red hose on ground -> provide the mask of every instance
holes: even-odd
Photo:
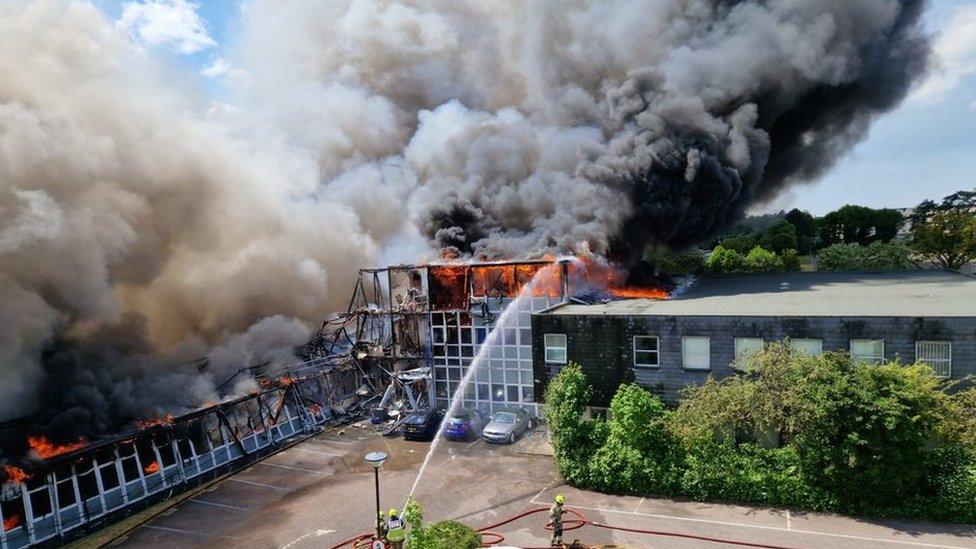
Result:
[[[693,534],[623,527],[611,525],[590,521],[580,512],[570,508],[566,508],[566,512],[577,518],[564,521],[563,532],[579,529],[586,525],[605,529],[659,536],[673,537],[763,549],[791,549],[787,547],[749,542],[739,541]],[[502,521],[477,530],[483,537],[483,547],[491,547],[502,543],[505,539],[503,535],[492,530],[521,519],[529,515],[549,511],[544,507],[528,510]],[[333,546],[331,549],[341,549],[351,544],[356,549],[363,546],[357,544],[363,541],[372,538],[372,534],[361,534]],[[539,548],[522,548],[525,549],[550,549],[550,545]],[[545,529],[552,530],[551,524],[547,523]],[[492,536],[491,540],[484,540],[484,536]]]

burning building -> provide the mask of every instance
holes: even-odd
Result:
[[[262,389],[245,396],[209,406],[188,414],[146,420],[134,431],[93,441],[79,439],[57,442],[35,433],[26,437],[28,448],[24,456],[8,459],[0,468],[0,520],[0,548],[11,549],[42,544],[58,544],[91,531],[228,472],[238,470],[278,450],[289,441],[317,432],[320,426],[340,416],[369,381],[352,363],[322,359],[295,365],[259,378]],[[6,441],[13,438],[15,428],[9,425],[2,431]]]
[[[532,314],[577,299],[605,301],[638,297],[661,299],[668,297],[667,281],[639,286],[628,285],[628,271],[595,259],[549,258],[535,260],[404,265],[362,270],[347,313],[327,322],[321,335],[308,347],[313,355],[328,356],[352,348],[352,355],[365,364],[380,364],[388,371],[426,371],[431,381],[424,395],[426,401],[445,408],[458,390],[475,357],[482,351],[484,361],[465,390],[464,403],[489,412],[505,407],[519,407],[538,414],[532,359]],[[508,307],[515,307],[502,327],[499,320]],[[487,348],[485,344],[494,330],[500,330]]]

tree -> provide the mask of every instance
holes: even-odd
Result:
[[[826,245],[841,243],[867,245],[876,241],[887,242],[895,238],[904,222],[902,214],[896,210],[888,209],[872,209],[864,206],[846,205],[836,211],[828,213],[821,221],[820,235],[822,243]]]
[[[918,206],[911,218],[912,230],[911,247],[922,258],[948,269],[958,269],[976,258],[976,191],[960,191],[944,198],[941,203],[926,200]]]
[[[783,261],[774,253],[756,245],[745,258],[746,267],[749,271],[756,272],[774,272],[783,270]]]
[[[908,248],[902,244],[876,242],[866,246],[855,244],[834,244],[820,250],[818,258],[818,269],[825,271],[858,271],[906,269],[912,266],[908,258],[909,252]]]
[[[406,546],[410,549],[474,549],[482,547],[482,536],[472,528],[456,521],[439,521],[426,526],[422,524],[423,510],[419,503],[412,499],[408,499],[403,512],[404,520],[409,527],[406,542]]]
[[[758,237],[754,234],[745,233],[747,234],[742,234],[731,236],[721,241],[721,246],[726,249],[731,250],[744,255],[755,246],[758,244]]]
[[[761,247],[776,253],[781,253],[788,249],[797,249],[798,243],[796,229],[789,221],[782,221],[766,230],[759,239],[758,243]]]
[[[725,248],[719,244],[711,253],[706,261],[706,270],[712,273],[721,274],[743,272],[746,270],[746,265],[745,258],[736,251]]]
[[[819,239],[819,225],[817,220],[813,215],[808,212],[797,209],[794,209],[786,214],[785,219],[794,226],[796,232],[797,242],[797,250],[804,254],[811,254]]]

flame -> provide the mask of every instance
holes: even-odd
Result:
[[[611,288],[607,291],[615,297],[622,298],[646,298],[663,300],[668,299],[669,295],[667,291],[657,288],[625,287]]]
[[[20,516],[17,514],[10,514],[12,515],[4,519],[3,524],[3,531],[9,531],[19,526],[20,522]]]
[[[160,469],[158,462],[154,460],[151,463],[144,467],[144,473],[148,475],[149,474],[157,473]]]
[[[13,483],[21,483],[31,478],[31,475],[18,467],[10,465],[4,465],[3,469],[8,482]]]
[[[429,290],[431,301],[431,305],[434,310],[454,310],[467,308],[468,302],[468,265],[433,265],[428,268],[428,273],[430,277],[430,286]]]
[[[79,437],[75,442],[60,444],[53,443],[46,437],[42,435],[28,435],[28,443],[32,451],[39,457],[43,459],[49,459],[82,448],[87,444],[84,438]]]
[[[636,298],[667,299],[670,293],[660,288],[652,287],[638,287],[626,285],[627,271],[621,267],[604,262],[591,256],[584,256],[570,264],[570,285],[574,291],[584,290],[588,287],[598,291],[604,291],[614,297],[625,299]]]
[[[319,415],[321,411],[321,407],[317,404],[313,403],[308,406],[310,412],[314,415]]]
[[[140,420],[136,422],[140,430],[141,429],[145,429],[153,426],[160,425],[169,425],[173,423],[174,419],[172,414],[167,414],[163,417],[146,420]]]

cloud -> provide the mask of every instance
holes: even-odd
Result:
[[[933,48],[935,66],[930,76],[911,96],[911,100],[932,102],[941,100],[962,84],[964,80],[976,74],[976,5],[967,5],[958,8],[950,22],[939,36]]]
[[[123,6],[122,14],[117,23],[120,29],[131,34],[147,46],[171,46],[181,53],[190,54],[215,46],[216,42],[208,33],[203,20],[197,12],[199,4],[182,0],[144,0],[126,2]]]
[[[219,57],[214,60],[211,64],[200,71],[201,75],[212,79],[225,80],[235,82],[244,82],[247,78],[247,71],[235,67],[228,62],[225,58]]]

